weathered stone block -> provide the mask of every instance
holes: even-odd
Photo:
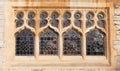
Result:
[[[117,31],[116,34],[118,36],[120,36],[120,31]]]
[[[120,55],[116,56],[116,58],[117,68],[120,69]]]
[[[1,34],[4,30],[4,27],[0,27],[0,32]]]
[[[119,9],[120,8],[120,4],[115,4],[114,7],[115,9]]]
[[[114,20],[114,24],[116,25],[120,25],[120,20],[116,20],[118,21]]]
[[[115,11],[114,15],[116,16],[120,16],[120,7],[119,9],[115,9]]]
[[[5,16],[1,14],[0,17],[0,19],[5,19]]]
[[[114,41],[114,45],[116,45],[120,44],[120,41],[119,40],[115,40],[117,41]]]
[[[116,40],[120,41],[120,36],[116,36]]]
[[[120,16],[114,16],[114,20],[120,20]]]
[[[3,37],[3,33],[0,33],[0,39],[4,38]]]
[[[120,31],[120,25],[116,25],[115,28],[116,26],[116,31]]]

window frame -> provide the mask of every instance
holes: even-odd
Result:
[[[110,50],[108,50],[108,46],[111,46],[109,45],[110,43],[107,39],[107,45],[106,45],[107,47],[106,56],[89,56],[86,57],[86,52],[82,52],[83,54],[83,56],[77,56],[79,57],[75,56],[63,56],[62,54],[62,50],[64,49],[60,48],[59,47],[60,51],[59,54],[61,55],[57,56],[39,56],[39,54],[38,49],[39,44],[37,43],[36,42],[40,41],[39,40],[39,35],[36,35],[35,38],[35,46],[36,47],[38,47],[34,49],[36,50],[34,51],[35,55],[30,57],[26,56],[15,56],[12,52],[13,58],[16,62],[16,60],[19,61],[19,60],[22,61],[19,59],[25,60],[25,61],[30,59],[34,61],[38,60],[39,61],[41,62],[41,60],[44,64],[44,61],[49,61],[47,62],[52,61],[58,62],[61,61],[63,63],[68,63],[66,62],[71,63],[72,63],[72,62],[70,61],[73,61],[73,62],[74,63],[77,62],[78,62],[82,63],[87,62],[88,64],[93,62],[89,62],[91,61],[93,57],[94,57],[96,58],[92,61],[96,60],[97,61],[96,64],[97,62],[99,67],[99,60],[105,60],[102,62],[105,62],[105,64],[109,65]],[[32,29],[31,31],[34,33],[39,34],[37,30],[37,33],[34,29],[26,25],[26,27],[28,27],[28,29]],[[22,29],[26,28],[22,26],[21,28],[17,28],[16,31],[14,27],[14,32],[16,32],[20,30],[24,30]],[[25,9],[27,8],[22,8],[23,7],[19,8],[20,9],[16,8],[12,9],[15,11],[16,10],[20,11]],[[110,26],[107,25],[106,27],[107,29],[105,30],[109,33],[111,31],[108,31]],[[36,22],[40,22],[39,21],[37,18],[40,16],[36,16],[35,19]],[[48,26],[48,25],[46,27],[41,30],[39,29],[39,31],[41,31],[45,30]],[[60,43],[61,46],[62,44],[64,42],[62,42],[62,38],[59,38],[59,39],[62,43]],[[45,9],[44,8],[40,10],[45,10],[45,11],[47,10],[51,10],[47,8]],[[72,28],[74,27],[70,26],[69,25],[69,29],[68,27],[67,30]],[[86,37],[84,33],[82,38],[84,39]],[[32,10],[33,12],[33,8],[30,8],[26,10]],[[59,28],[62,26],[60,23],[62,23],[62,21],[59,22],[59,23],[60,27]],[[85,29],[85,25],[84,24],[82,29],[84,30]],[[37,23],[35,28],[36,28],[40,28],[36,26],[39,26]],[[84,43],[82,43],[83,45],[81,46],[86,46],[86,44]],[[73,8],[73,10],[78,10],[77,8]],[[64,8],[66,9],[64,10],[72,10],[70,9]],[[66,29],[63,29],[63,33],[64,31],[65,33]],[[55,31],[59,31],[58,30],[54,28]],[[109,8],[105,8],[108,10],[109,12]],[[59,35],[59,37],[62,37],[62,35]],[[13,17],[13,21],[15,18],[16,17]],[[106,39],[110,38],[111,37],[107,37]],[[39,14],[39,12],[35,12],[38,14]],[[25,20],[26,18],[28,16],[25,16]],[[34,9],[37,11],[37,8]],[[107,24],[109,21],[106,21]],[[14,26],[15,28],[15,24],[14,22]],[[82,48],[83,50],[86,48]],[[50,24],[49,26],[52,27]],[[82,30],[78,30],[81,31],[82,33]],[[59,34],[62,32],[57,33]],[[98,7],[99,11],[101,8],[99,9]],[[12,15],[15,16],[15,15],[16,14]],[[109,16],[109,14],[106,15]],[[85,19],[85,17],[82,18]],[[86,30],[89,31],[89,29]],[[105,35],[108,36],[108,34]],[[14,41],[13,44],[15,44]],[[59,9],[62,10],[64,9]],[[109,19],[108,17],[107,20]],[[84,20],[83,23],[85,22]],[[61,28],[60,30],[62,30]],[[84,32],[85,34],[85,30]],[[85,42],[85,40],[83,41]],[[54,8],[53,9],[54,11]],[[61,15],[61,12],[60,13]],[[13,49],[14,51],[14,48]],[[49,58],[51,59],[48,59]],[[73,60],[76,60],[74,61]]]

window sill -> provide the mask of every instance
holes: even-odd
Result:
[[[52,56],[46,57],[48,56],[42,56],[41,58],[41,56],[37,59],[33,56],[16,56],[14,60],[11,64],[11,66],[15,67],[18,66],[18,67],[21,66],[21,67],[24,66],[22,67],[26,66],[30,66],[35,67],[33,66],[37,67],[36,66],[44,67],[42,66],[48,67],[46,66],[52,67],[56,66],[57,67],[71,67],[69,66],[74,67],[89,67],[93,66],[97,67],[101,66],[99,67],[111,67],[110,63],[109,62],[106,58],[105,56],[89,56],[84,59],[81,57],[76,57],[78,56],[74,57],[72,56],[64,57],[61,59],[60,60],[58,56]]]

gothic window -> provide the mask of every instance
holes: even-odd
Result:
[[[61,9],[57,10],[53,9],[46,9],[44,10],[37,8],[35,10],[29,9],[31,10],[18,11],[16,10],[15,18],[16,32],[15,38],[16,42],[15,46],[16,50],[15,49],[16,55],[17,56],[25,56],[29,55],[32,56],[34,55],[39,58],[51,56],[52,57],[57,57],[61,59],[72,59],[68,57],[72,57],[75,59],[80,57],[80,58],[84,57],[85,58],[93,56],[104,57],[106,56],[109,49],[108,48],[108,42],[109,36],[108,38],[109,33],[107,32],[109,32],[108,18],[106,13],[107,9],[99,9],[101,10],[93,9],[75,9],[71,10],[67,9]]]
[[[63,27],[66,27],[70,25],[71,21],[68,19],[67,19],[63,21]]]
[[[87,47],[86,51],[87,49],[87,55],[104,55],[105,53],[105,36],[100,30],[96,29],[93,30],[87,33],[86,40],[86,49]]]
[[[99,27],[105,28],[105,21],[104,20],[100,20],[97,22]]]
[[[71,13],[67,11],[65,13],[64,11],[63,18],[64,18],[63,23],[63,27],[68,27],[71,23],[70,19],[71,17]]]
[[[21,27],[23,25],[24,21],[25,20],[19,19],[17,20],[16,21],[16,27]]]
[[[81,20],[82,14],[79,12],[75,12],[74,17],[75,18],[74,22],[75,26],[80,27],[81,27],[82,21]]]
[[[24,17],[24,13],[21,11],[17,13],[16,16],[17,19],[15,21],[16,25],[16,29],[18,27],[21,27],[22,26],[24,22],[23,17]]]
[[[58,34],[51,29],[49,28],[47,29],[43,32],[41,33],[39,38],[40,42],[39,41],[40,54],[43,55],[57,55],[58,53]]]
[[[88,28],[92,26],[93,26],[94,21],[92,20],[87,20],[86,23],[86,27]]]
[[[58,28],[58,26],[59,20],[55,19],[53,19],[49,22],[51,22],[51,25],[57,28]]]
[[[35,26],[35,19],[34,21],[35,13],[32,11],[31,10],[28,14],[28,24],[29,26],[34,28]]]
[[[105,19],[105,14],[102,12],[101,12],[97,14],[98,22],[97,22],[99,27],[105,28],[105,22],[104,17]]]
[[[16,16],[18,19],[22,19],[24,15],[25,14],[21,11],[19,12],[18,12]]]
[[[35,20],[31,19],[29,20],[28,21],[28,25],[34,28],[35,26]]]
[[[66,55],[81,55],[81,35],[76,32],[76,31],[72,29],[67,32],[63,34],[63,54]]]
[[[58,28],[59,22],[58,18],[59,16],[58,12],[52,12],[51,15],[51,20],[50,21],[51,25],[57,28]]]
[[[21,31],[16,33],[16,55],[19,56],[25,56],[34,55],[34,34],[30,31],[26,29],[25,29]]]
[[[88,28],[92,26],[93,26],[94,22],[93,20],[94,14],[93,12],[88,12],[86,15],[87,20],[86,23],[86,27]]]
[[[48,22],[47,17],[48,17],[48,13],[46,11],[42,11],[40,14],[40,27],[42,27],[46,26]]]

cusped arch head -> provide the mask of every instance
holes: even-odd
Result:
[[[47,36],[45,37],[49,36],[47,37],[52,36],[58,36],[58,33],[53,29],[49,27],[46,28],[38,34],[40,35],[38,36]]]
[[[27,28],[24,29],[19,31],[15,33],[15,36],[23,36],[21,35],[26,36],[31,36],[29,35],[34,36],[35,36],[34,32],[33,32],[29,29],[25,29]]]
[[[82,36],[81,32],[78,30],[73,28],[69,28],[71,29],[66,29],[68,30],[64,31],[62,35],[65,36],[63,35],[71,34],[72,37],[74,34],[75,34],[79,36]]]

